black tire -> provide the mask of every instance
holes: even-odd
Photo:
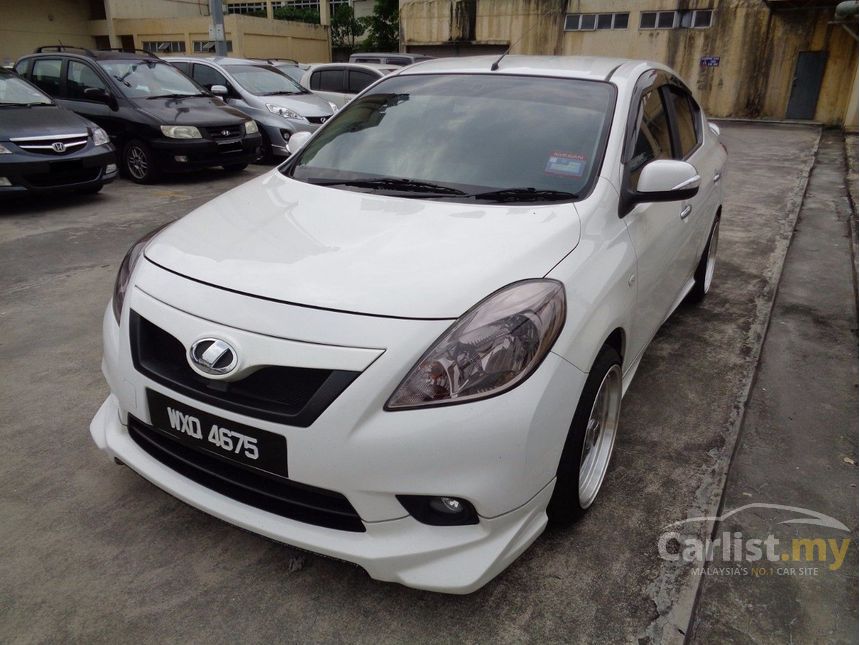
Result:
[[[712,225],[708,240],[696,269],[694,276],[695,283],[688,295],[686,299],[688,303],[693,304],[702,302],[710,289],[713,277],[714,267],[711,267],[710,276],[708,276],[708,267],[711,249],[714,244],[714,254],[718,248],[720,216],[717,216]],[[713,259],[715,266],[716,260],[716,256]]]
[[[569,525],[584,515],[590,506],[586,507],[581,506],[579,488],[580,468],[586,431],[593,406],[604,377],[617,366],[619,373],[622,362],[616,350],[606,344],[599,353],[587,378],[563,449],[558,468],[556,484],[547,511],[550,523],[555,526],[565,526]]]
[[[124,145],[122,155],[122,166],[125,176],[137,183],[144,184],[149,184],[157,181],[161,174],[160,170],[157,166],[151,149],[144,141],[137,139],[131,139]]]
[[[261,163],[266,165],[273,164],[275,159],[270,139],[263,129],[260,129],[260,133],[262,138],[261,145],[261,155],[256,161],[256,163]]]
[[[241,163],[239,164],[231,164],[223,165],[222,167],[225,171],[230,172],[239,172],[248,167],[248,163]]]
[[[99,183],[93,185],[82,188],[75,189],[75,192],[82,195],[90,195],[98,193],[102,189],[104,184]]]

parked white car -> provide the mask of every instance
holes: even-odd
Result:
[[[726,151],[683,82],[663,65],[625,59],[506,57],[439,59],[392,74],[353,101],[316,132],[293,135],[290,160],[136,242],[121,264],[112,301],[104,316],[104,373],[112,391],[90,425],[97,446],[176,497],[231,523],[277,540],[361,565],[373,578],[436,591],[465,594],[479,588],[514,561],[552,521],[570,523],[593,505],[609,465],[623,396],[652,337],[683,299],[702,300],[714,276]]]
[[[305,72],[301,82],[302,86],[309,89],[322,98],[342,107],[369,86],[381,78],[400,69],[398,66],[366,63],[330,63],[310,66]]]

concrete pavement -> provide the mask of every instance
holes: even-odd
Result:
[[[699,584],[690,567],[662,560],[656,542],[667,523],[716,511],[778,279],[818,140],[818,130],[808,127],[725,124],[723,138],[730,152],[718,269],[713,290],[701,307],[682,307],[655,338],[625,399],[617,452],[599,502],[574,529],[546,533],[513,566],[479,592],[465,597],[442,596],[372,581],[357,567],[307,554],[238,530],[185,505],[108,460],[91,442],[86,426],[107,392],[100,373],[100,322],[118,264],[128,246],[144,232],[180,215],[260,168],[230,178],[218,172],[147,188],[120,181],[93,200],[65,199],[0,210],[0,406],[4,416],[0,434],[6,448],[0,471],[0,640],[6,642],[75,641],[188,641],[381,642],[650,641],[683,639]]]

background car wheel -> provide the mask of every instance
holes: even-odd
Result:
[[[134,139],[127,142],[123,149],[123,168],[127,176],[134,182],[144,184],[151,183],[157,180],[160,175],[159,171],[155,164],[151,150],[147,144],[137,139]]]
[[[710,289],[714,274],[718,247],[720,218],[717,216],[712,227],[708,242],[696,270],[694,277],[695,283],[687,298],[690,303],[697,303],[702,301]]]
[[[612,347],[603,346],[586,380],[560,460],[555,488],[547,510],[550,522],[556,525],[568,525],[583,515],[594,502],[602,485],[613,450],[620,414],[622,387],[621,358]]]
[[[271,141],[265,132],[261,127],[260,131],[262,139],[261,146],[261,156],[257,159],[257,163],[268,164],[274,163],[275,159],[273,152]]]
[[[239,164],[233,164],[223,165],[222,167],[225,171],[232,172],[238,172],[244,170],[249,165],[246,163]]]

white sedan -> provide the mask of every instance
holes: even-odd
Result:
[[[294,135],[290,160],[138,241],[124,258],[103,323],[105,375],[112,391],[92,421],[91,434],[99,447],[169,493],[228,522],[298,547],[359,564],[374,578],[449,593],[471,593],[500,573],[540,535],[549,521],[569,524],[594,504],[610,462],[623,396],[651,339],[681,301],[703,299],[714,276],[726,151],[685,84],[663,65],[632,60],[509,56],[435,60],[401,70],[375,83],[314,134]]]

